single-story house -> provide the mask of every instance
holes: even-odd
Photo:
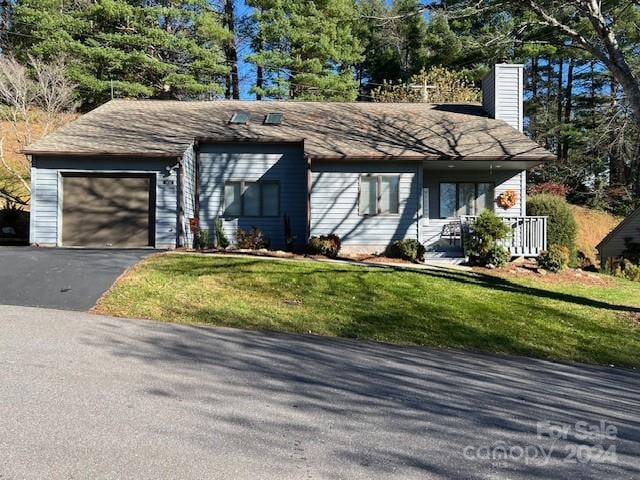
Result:
[[[512,225],[514,233],[509,246],[514,255],[535,255],[546,247],[546,217],[526,217],[526,171],[555,157],[523,134],[522,65],[497,64],[483,81],[483,104],[367,103],[337,103],[261,101],[162,101],[112,100],[24,149],[32,158],[31,243],[46,246],[129,247],[173,248],[192,245],[191,226],[198,223],[213,234],[217,218],[232,241],[238,228],[258,227],[270,238],[272,248],[283,247],[285,216],[298,246],[303,246],[310,236],[333,233],[339,235],[346,250],[379,251],[398,239],[419,239],[430,251],[448,255],[461,255],[457,225],[490,208]]]
[[[638,208],[618,224],[612,231],[607,234],[597,246],[600,258],[600,262],[604,266],[607,262],[622,256],[626,247],[625,240],[629,239],[633,242],[640,243],[640,208]]]

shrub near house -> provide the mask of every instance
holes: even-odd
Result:
[[[506,264],[509,259],[509,254],[507,249],[500,243],[507,238],[511,232],[509,226],[505,224],[503,220],[490,210],[486,210],[481,213],[477,219],[470,227],[470,231],[466,234],[465,245],[466,253],[471,262],[479,265],[500,267]]]
[[[534,216],[548,216],[548,250],[541,260],[542,263],[549,259],[548,264],[555,268],[555,264],[562,261],[563,255],[560,251],[565,248],[569,256],[568,264],[575,264],[577,255],[576,248],[577,225],[570,207],[566,200],[562,197],[557,195],[546,193],[542,193],[529,196],[527,203],[527,214]],[[564,267],[560,266],[558,270]]]

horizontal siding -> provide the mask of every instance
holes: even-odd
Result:
[[[506,209],[496,206],[494,211],[500,216],[515,216],[526,215],[526,210],[524,206],[524,201],[526,200],[526,196],[523,192],[523,184],[526,188],[526,172],[505,172],[495,176],[501,180],[496,184],[495,193],[496,198],[502,193],[509,190],[514,190],[517,194],[517,199],[516,203],[513,207]]]
[[[505,65],[496,65],[496,98],[495,117],[499,119],[503,120],[518,130],[522,130],[522,99],[523,91],[521,83],[521,67]]]
[[[202,226],[210,230],[212,239],[215,233],[215,217],[223,218],[224,232],[231,242],[235,242],[237,228],[248,229],[256,226],[269,238],[271,248],[281,248],[285,247],[284,223],[283,218],[286,214],[290,219],[295,242],[299,246],[306,244],[307,226],[307,165],[301,145],[281,144],[203,144],[200,149],[199,158],[201,183],[200,190],[200,218]],[[224,182],[241,180],[250,181],[267,180],[280,182],[280,217],[248,217],[224,218]]]
[[[502,193],[508,190],[514,190],[518,195],[517,202],[513,207],[506,209],[501,208],[495,205],[495,213],[500,216],[517,216],[526,214],[525,207],[525,197],[526,171],[494,170],[492,175],[489,171],[484,172],[480,171],[469,171],[465,172],[455,171],[424,170],[424,184],[425,188],[429,188],[429,213],[424,215],[434,219],[439,219],[439,184],[445,182],[471,182],[478,183],[483,182],[494,183],[494,194],[496,199]]]
[[[184,209],[184,223],[183,227],[185,234],[185,246],[190,247],[193,245],[194,238],[189,225],[189,219],[195,217],[195,205],[196,183],[195,158],[193,146],[190,146],[183,155],[182,162],[184,173],[184,191],[182,192]]]
[[[319,235],[333,233],[339,235],[345,246],[385,246],[396,240],[407,238],[417,238],[417,222],[419,206],[419,181],[417,173],[419,167],[418,163],[397,162],[386,164],[371,162],[315,162],[312,166],[311,213],[311,235]],[[358,208],[359,186],[359,177],[363,174],[400,174],[399,193],[400,200],[399,215],[360,217]]]
[[[35,157],[33,163],[34,179],[32,205],[33,218],[31,222],[32,231],[30,234],[31,242],[43,245],[59,245],[58,240],[62,236],[59,230],[62,198],[60,174],[66,172],[130,172],[155,174],[156,192],[156,220],[155,243],[157,248],[172,248],[176,246],[177,224],[177,180],[175,172],[168,173],[166,168],[175,165],[177,159],[157,159],[90,157]]]
[[[526,171],[510,171],[494,170],[492,174],[488,171],[484,172],[480,171],[452,171],[430,170],[424,169],[424,187],[429,189],[429,211],[423,214],[430,219],[422,222],[421,227],[421,241],[427,245],[438,240],[442,226],[450,220],[439,218],[439,187],[441,182],[485,182],[494,183],[494,197],[496,198],[503,192],[510,190],[516,191],[518,197],[515,205],[505,210],[496,204],[493,209],[497,215],[504,217],[525,215],[526,187]]]
[[[483,107],[486,112],[491,116],[495,116],[495,70],[493,69],[482,79],[482,93]]]
[[[38,169],[35,178],[36,179],[35,192],[32,198],[32,209],[35,213],[34,219],[32,225],[35,231],[32,237],[32,242],[44,245],[57,245],[58,241],[58,170]]]
[[[174,169],[169,173],[165,172],[159,172],[156,176],[156,223],[155,227],[156,243],[156,248],[173,248],[177,245],[178,227],[178,213],[177,206],[178,178]]]
[[[627,219],[623,225],[599,246],[601,260],[606,261],[606,259],[613,257],[621,256],[625,248],[625,238],[631,238],[636,242],[640,242],[640,209],[638,209]]]
[[[498,64],[484,77],[482,82],[483,100],[483,108],[491,117],[502,120],[518,130],[523,131],[523,86],[522,65]]]

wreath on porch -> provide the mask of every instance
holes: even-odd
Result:
[[[517,202],[518,198],[518,194],[513,190],[507,190],[498,195],[497,200],[498,205],[503,209],[507,209],[515,206]]]

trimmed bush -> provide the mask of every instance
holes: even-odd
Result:
[[[333,233],[328,235],[324,235],[311,237],[309,240],[307,249],[310,254],[314,255],[318,254],[326,256],[330,258],[336,258],[338,255],[341,248],[341,242],[339,237]]]
[[[539,266],[548,271],[556,273],[562,270],[568,265],[570,257],[569,251],[565,246],[554,244],[549,247],[548,251],[544,251],[537,257],[537,262]]]
[[[400,258],[415,262],[424,260],[424,256],[426,252],[425,248],[421,243],[414,239],[405,239],[394,242],[387,250],[386,255],[393,258]]]
[[[236,245],[238,249],[256,250],[268,248],[269,242],[260,229],[256,227],[252,227],[249,231],[238,227],[236,234]]]
[[[499,217],[493,211],[485,210],[479,216],[474,223],[470,225],[470,229],[465,235],[465,252],[471,262],[477,264],[485,266],[503,266],[509,260],[509,254],[506,248],[499,243],[510,235],[511,231],[510,227]]]
[[[215,222],[215,230],[216,248],[224,249],[228,247],[230,243],[224,232],[223,223],[222,219],[220,217],[216,217]]]
[[[549,246],[558,245],[566,247],[569,253],[571,261],[575,259],[576,247],[577,225],[569,205],[565,199],[556,195],[545,193],[528,196],[527,201],[527,215],[536,216],[548,216],[548,242]]]
[[[485,265],[491,265],[499,268],[505,266],[510,259],[510,255],[506,247],[498,244],[494,244],[486,253],[486,255],[484,259]]]

